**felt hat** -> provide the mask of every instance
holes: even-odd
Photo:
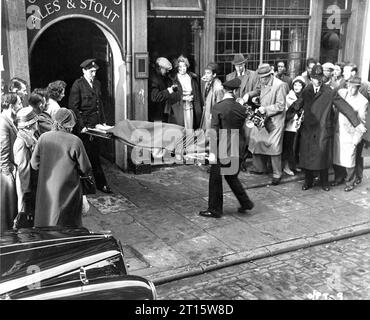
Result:
[[[37,122],[38,121],[38,117],[36,113],[34,112],[33,108],[29,106],[21,109],[18,111],[16,117],[17,127],[20,129],[27,127]]]
[[[232,62],[233,65],[238,65],[246,63],[248,59],[245,58],[243,54],[237,54],[234,56],[234,60]]]
[[[55,123],[56,121],[59,125],[64,127],[65,128],[72,128],[74,127],[76,123],[75,116],[72,110],[70,110],[65,108],[61,108],[56,112],[55,117]]]
[[[270,65],[271,64],[263,63],[265,64],[261,64],[257,70],[257,72],[258,76],[262,78],[265,77],[269,76],[269,75],[273,74],[273,71]]]
[[[353,77],[348,81],[348,85],[352,85],[361,86],[362,84],[362,79],[359,77]]]
[[[161,57],[156,60],[156,64],[160,67],[161,67],[169,71],[171,71],[173,67],[171,63],[168,59],[164,57]]]

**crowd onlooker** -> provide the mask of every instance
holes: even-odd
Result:
[[[64,98],[65,94],[66,83],[63,81],[59,80],[49,84],[47,88],[48,100],[48,107],[46,111],[51,117],[54,121],[55,117],[55,114],[60,108],[59,102]]]
[[[181,55],[175,62],[175,66],[176,74],[173,80],[173,84],[177,85],[177,90],[171,96],[167,105],[166,113],[169,113],[169,122],[180,125],[188,129],[197,129],[200,125],[202,114],[202,104],[199,84],[197,75],[189,71],[190,64],[188,59]]]
[[[16,140],[18,131],[15,124],[16,114],[22,107],[21,98],[15,93],[8,93],[1,96],[0,131],[0,146],[1,144],[0,157],[1,185],[0,228],[1,233],[11,228],[13,224],[13,221],[17,214],[17,196],[15,180],[16,168],[14,160],[13,148],[15,140]]]
[[[36,198],[35,221],[34,223],[35,227],[47,227],[51,226],[74,227],[82,227],[82,214],[83,194],[80,182],[80,175],[87,175],[91,173],[91,165],[82,141],[76,136],[72,134],[73,128],[76,124],[74,113],[69,109],[61,108],[55,114],[55,121],[53,126],[53,130],[44,134],[40,137],[32,156],[31,161],[32,168],[38,171],[38,178]]]
[[[53,120],[49,113],[46,112],[47,108],[48,98],[47,90],[38,88],[34,90],[30,96],[29,101],[29,105],[33,108],[34,112],[38,115],[38,127],[39,127],[38,131],[40,135],[46,132],[51,131],[53,123]]]

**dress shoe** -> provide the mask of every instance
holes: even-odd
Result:
[[[342,180],[340,181],[336,180],[334,181],[330,184],[332,187],[333,187],[341,185],[341,184],[345,182]]]
[[[322,190],[326,192],[329,192],[330,191],[330,187],[328,186],[322,186]]]
[[[247,205],[247,206],[240,207],[238,210],[239,213],[246,214],[248,210],[249,211],[252,210],[254,207],[254,203],[252,201],[248,201],[250,202]]]
[[[302,187],[302,190],[305,191],[306,191],[312,188],[314,186],[306,183],[304,183]]]
[[[217,219],[221,218],[221,215],[220,214],[216,214],[207,210],[208,211],[203,211],[199,212],[199,215],[203,217],[211,218],[215,218]]]
[[[358,178],[354,181],[356,182],[354,183],[356,186],[361,184],[362,183],[362,179],[360,178]]]
[[[353,190],[354,190],[354,186],[346,186],[344,190],[345,192],[349,192]]]
[[[281,180],[281,178],[273,178],[271,182],[271,185],[276,186],[280,184]]]
[[[103,193],[112,194],[113,192],[110,188],[110,187],[106,185],[104,186],[99,190],[102,191]]]
[[[295,176],[295,174],[289,167],[285,167],[283,171],[285,171],[283,172],[290,176]]]

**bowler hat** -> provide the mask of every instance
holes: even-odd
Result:
[[[362,79],[359,77],[352,77],[348,82],[349,85],[353,85],[360,86],[362,85]]]
[[[323,73],[323,67],[320,65],[316,65],[312,68],[311,77],[311,78],[318,79],[319,79],[323,78],[324,74]]]
[[[257,72],[258,76],[262,78],[262,77],[266,77],[273,73],[273,71],[270,65],[271,64],[263,63],[265,64],[261,64],[257,70]]]
[[[88,59],[84,61],[83,61],[80,66],[82,68],[83,68],[87,70],[94,68],[97,70],[99,69],[99,67],[96,63],[96,59]]]
[[[243,54],[237,54],[234,56],[234,60],[232,62],[233,65],[238,65],[246,63],[248,59],[245,58]]]
[[[226,90],[230,89],[228,90],[234,90],[240,88],[241,82],[242,81],[238,78],[235,78],[235,79],[228,81],[224,83],[223,82],[223,86]]]
[[[29,106],[21,109],[17,112],[16,120],[17,124],[17,127],[20,129],[25,128],[37,122],[38,121],[38,117],[36,113],[34,112],[33,108]]]
[[[64,127],[65,128],[72,128],[75,126],[76,122],[74,112],[66,108],[61,108],[56,112],[55,117],[55,122]]]

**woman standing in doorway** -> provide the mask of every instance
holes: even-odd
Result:
[[[201,98],[199,86],[197,79],[197,75],[188,71],[190,64],[188,59],[181,55],[175,62],[175,68],[177,72],[173,83],[178,86],[178,90],[171,97],[168,104],[169,122],[185,127],[187,129],[195,129],[199,128],[202,115]]]

